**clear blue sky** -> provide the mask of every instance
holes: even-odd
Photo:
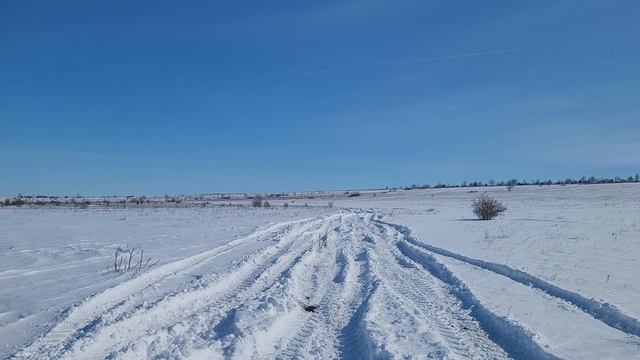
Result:
[[[380,1],[62,1],[1,1],[0,8],[0,195],[31,194],[138,194],[310,190],[495,179],[630,175],[640,171],[640,1],[561,1]]]

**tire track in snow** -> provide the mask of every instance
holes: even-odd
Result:
[[[73,341],[62,348],[64,355],[74,357],[87,357],[96,358],[103,357],[122,348],[138,337],[169,323],[173,323],[224,296],[225,292],[233,291],[245,285],[244,281],[252,281],[259,276],[264,267],[269,266],[287,251],[295,238],[317,224],[321,220],[294,223],[289,227],[285,226],[282,232],[278,232],[279,243],[270,246],[242,264],[234,272],[227,274],[199,288],[193,289],[166,296],[150,306],[138,309],[133,313],[111,324],[104,324],[97,327],[94,332]]]
[[[640,336],[640,321],[623,313],[613,305],[584,297],[584,296],[549,283],[539,278],[520,270],[515,269],[503,264],[495,263],[472,258],[421,242],[415,239],[408,228],[400,225],[387,224],[394,227],[405,236],[406,240],[413,245],[433,253],[458,260],[508,278],[523,285],[533,287],[548,294],[549,295],[570,303],[595,319],[610,327],[635,336]]]
[[[245,237],[234,240],[224,245],[202,253],[180,260],[165,264],[115,286],[107,289],[83,301],[66,312],[65,317],[61,320],[46,334],[15,355],[21,357],[29,357],[33,354],[41,354],[45,353],[51,356],[57,356],[75,340],[83,335],[85,329],[99,323],[107,313],[116,318],[119,314],[112,314],[116,309],[124,304],[132,297],[144,290],[179,272],[184,272],[206,261],[212,260],[246,243],[266,237],[272,238],[282,234],[286,229],[311,221],[311,219],[306,219],[299,221],[295,221],[275,224],[264,229],[259,230]]]
[[[386,325],[395,321],[392,316],[400,315],[405,324],[414,323],[435,335],[430,337],[415,337],[416,343],[405,355],[425,354],[445,358],[504,358],[504,352],[487,338],[484,332],[477,330],[475,336],[460,338],[459,334],[446,326],[453,323],[459,328],[466,327],[472,333],[475,320],[466,315],[459,302],[447,300],[442,296],[435,296],[438,290],[445,292],[433,281],[431,290],[418,280],[426,274],[397,250],[393,255],[395,239],[384,233],[376,240],[371,233],[377,230],[369,222],[370,214],[356,214],[345,216],[340,227],[341,239],[335,243],[335,250],[329,258],[314,252],[310,258],[319,263],[332,262],[315,274],[306,272],[316,267],[297,262],[291,272],[293,278],[278,284],[286,288],[317,288],[321,300],[315,313],[307,314],[297,307],[280,309],[270,315],[262,312],[256,316],[253,309],[260,309],[260,303],[247,307],[241,315],[248,316],[243,325],[251,327],[264,322],[264,316],[273,317],[265,327],[251,330],[236,341],[235,348],[224,356],[236,358],[380,358],[401,356],[388,350],[380,340],[402,339],[407,328],[400,325],[390,328]],[[265,296],[276,296],[274,304],[287,304],[295,290],[274,291]],[[378,314],[384,311],[384,307],[401,308],[407,311],[393,311],[381,319],[383,327],[375,322]],[[345,290],[349,290],[347,306],[337,298]],[[471,341],[479,342],[473,348],[468,346]],[[444,350],[438,343],[446,343],[448,350]],[[235,329],[236,333],[243,334],[243,327]],[[335,239],[327,243],[332,249]],[[409,290],[411,286],[417,286],[414,291]],[[435,321],[429,316],[438,316]],[[471,351],[480,351],[479,356]],[[394,332],[391,336],[384,332]],[[445,340],[436,341],[434,337]],[[238,348],[237,343],[245,346]]]
[[[177,323],[172,323],[137,339],[133,347],[124,349],[119,355],[125,355],[133,358],[167,356],[168,350],[171,357],[194,356],[213,352],[229,354],[223,347],[218,346],[220,338],[224,337],[232,326],[236,313],[246,302],[259,297],[264,293],[277,286],[285,279],[289,278],[291,271],[297,267],[300,263],[314,254],[314,240],[327,231],[325,222],[332,222],[333,216],[314,223],[310,228],[289,235],[292,239],[288,246],[255,269],[250,277],[246,279],[239,288],[228,291],[219,299],[199,309]],[[161,347],[156,354],[157,343],[161,343]],[[227,348],[234,344],[227,344]]]
[[[402,254],[419,264],[429,273],[448,285],[450,293],[458,298],[462,304],[463,308],[467,309],[485,331],[490,339],[502,347],[510,357],[517,359],[560,359],[555,356],[546,352],[533,340],[531,335],[526,330],[502,317],[495,315],[482,304],[472,293],[464,283],[442,264],[438,262],[429,254],[422,252],[412,245],[405,241],[398,241],[396,245]]]
[[[324,295],[317,312],[307,317],[302,326],[297,323],[291,327],[298,329],[292,340],[278,358],[370,358],[403,356],[398,347],[393,348],[391,343],[406,337],[412,327],[421,327],[422,333],[412,339],[415,347],[403,349],[404,355],[411,356],[420,353],[438,357],[466,359],[494,359],[507,357],[502,349],[488,339],[473,318],[468,316],[458,300],[452,297],[447,300],[444,290],[430,277],[431,283],[423,281],[424,275],[417,264],[406,258],[393,246],[394,240],[370,222],[371,214],[359,214],[348,216],[351,231],[342,231],[342,241],[336,250],[333,280],[339,283],[349,277],[356,286],[345,286],[355,293],[348,307],[343,306],[331,288]],[[400,321],[413,326],[404,326],[396,335],[375,333],[387,330],[386,323]],[[379,313],[385,313],[385,309],[395,309],[385,317],[379,318]],[[461,336],[461,328],[469,335]],[[357,267],[357,274],[349,270]],[[342,263],[346,258],[349,265]],[[399,315],[403,319],[393,319]],[[380,319],[381,323],[376,323],[376,318]],[[378,335],[382,335],[382,344]],[[344,290],[337,287],[332,289]]]
[[[418,264],[404,257],[394,245],[396,237],[384,227],[374,222],[370,228],[370,235],[377,245],[375,253],[377,260],[374,272],[384,279],[383,283],[385,291],[383,300],[392,308],[405,309],[406,317],[414,317],[417,325],[411,327],[418,328],[425,325],[431,338],[428,351],[443,357],[463,359],[490,359],[507,358],[503,351],[487,338],[485,333],[474,319],[468,316],[457,299],[448,294],[439,281],[430,276],[425,277]]]
[[[300,283],[301,292],[296,290],[298,299],[305,298],[304,302],[300,302],[300,306],[312,305],[317,307],[313,312],[306,312],[301,309],[293,310],[300,313],[298,324],[293,326],[299,329],[294,330],[294,334],[288,342],[285,349],[279,355],[275,356],[278,359],[294,359],[299,356],[306,344],[315,331],[316,327],[320,326],[321,318],[328,315],[328,308],[330,305],[330,297],[335,291],[335,287],[330,284],[329,279],[336,276],[335,274],[340,271],[337,262],[327,263],[329,251],[325,251],[325,256],[319,257],[314,257],[313,263],[306,266],[305,269],[294,269],[295,276],[292,280],[295,288],[296,283]],[[334,256],[336,256],[334,241],[330,241],[328,236],[325,237],[326,250],[331,249]],[[320,289],[324,289],[323,293],[318,293]],[[317,303],[313,300],[316,300],[321,299]],[[308,272],[309,267],[313,268]]]
[[[410,346],[404,355],[428,354],[437,358],[502,358],[502,348],[514,357],[556,358],[541,350],[525,332],[484,309],[477,310],[481,305],[453,274],[427,254],[404,239],[404,235],[391,225],[373,220],[373,212],[353,211],[315,219],[276,225],[248,237],[243,242],[269,238],[278,242],[258,251],[237,266],[194,287],[184,283],[180,291],[167,293],[158,300],[127,312],[123,303],[134,303],[136,293],[171,275],[169,268],[157,269],[144,281],[123,283],[119,291],[104,292],[82,303],[56,326],[57,330],[20,354],[35,358],[180,358],[184,357],[269,358],[369,358],[401,356],[393,351],[393,339]],[[174,271],[185,271],[203,262],[214,260],[229,251],[222,247],[174,265]],[[318,305],[314,312],[303,311],[297,302],[307,296],[309,304]],[[99,320],[89,332],[78,331],[95,319]],[[521,354],[513,350],[522,345],[527,347]],[[505,342],[505,334],[518,338]]]
[[[333,218],[327,218],[328,224],[324,224],[318,231],[306,234],[306,238],[300,241],[305,247],[305,252],[287,265],[287,266],[280,269],[280,275],[263,288],[258,288],[248,291],[244,301],[239,301],[231,307],[225,310],[225,314],[233,314],[233,318],[238,313],[245,309],[246,300],[258,300],[260,306],[265,304],[259,301],[273,292],[277,292],[283,287],[288,287],[288,290],[295,292],[292,285],[292,281],[295,277],[295,273],[301,268],[313,267],[315,271],[311,273],[317,275],[318,272],[322,273],[324,269],[320,269],[314,266],[328,255],[327,249],[324,249],[323,243]],[[226,345],[225,353],[228,357],[232,355],[239,342],[243,341],[242,337],[235,337],[233,344]],[[259,358],[272,358],[276,356],[268,352],[264,354],[259,353],[254,355]],[[291,325],[301,320],[295,317],[292,319],[288,319]],[[217,334],[218,339],[226,334]],[[295,303],[295,310],[301,311]],[[233,327],[234,324],[227,324],[226,327]],[[263,336],[270,336],[268,333]],[[236,299],[236,295],[231,294]],[[296,299],[301,298],[298,295]]]
[[[246,302],[259,296],[259,294],[270,289],[288,276],[292,266],[295,266],[312,253],[310,247],[301,251],[287,248],[288,253],[279,257],[271,268],[260,267],[255,273],[257,277],[252,277],[246,280],[241,287],[234,291],[226,293],[223,297],[178,323],[176,327],[187,328],[188,330],[179,334],[173,334],[176,324],[171,324],[162,328],[151,334],[138,339],[138,343],[149,345],[161,338],[170,347],[181,353],[189,353],[189,349],[182,349],[183,343],[198,341],[189,347],[199,348],[203,346],[207,347],[209,342],[218,340],[228,334],[229,330],[224,330],[231,325],[224,322],[232,321],[237,311]],[[143,351],[145,357],[156,357],[157,354],[150,353]],[[214,328],[210,324],[216,324]]]
[[[322,224],[322,219],[307,224],[295,227],[280,238],[278,243],[245,262],[241,267],[223,275],[210,286],[194,292],[188,292],[186,301],[180,296],[174,302],[174,297],[170,297],[167,301],[163,301],[150,309],[155,314],[142,314],[143,319],[136,319],[133,325],[146,327],[153,331],[138,332],[136,343],[132,343],[131,333],[110,352],[121,351],[123,345],[127,345],[124,351],[129,351],[129,345],[134,344],[133,350],[141,348],[147,357],[145,345],[152,345],[158,339],[170,341],[167,346],[174,346],[170,340],[173,336],[171,327],[178,321],[179,327],[186,327],[194,332],[206,325],[211,316],[228,307],[240,303],[249,296],[254,295],[270,285],[279,275],[302,257],[309,249],[309,244],[304,241],[309,239]],[[118,323],[110,333],[102,336],[111,339],[120,333],[122,326]],[[162,323],[154,324],[155,316],[163,316]],[[195,321],[188,319],[195,315]],[[99,343],[91,339],[91,344]],[[168,312],[170,318],[166,320]]]
[[[366,298],[364,294],[369,284],[366,274],[368,273],[364,259],[356,260],[355,254],[364,251],[349,240],[357,238],[353,224],[354,215],[345,215],[341,220],[341,225],[336,230],[340,234],[335,234],[327,244],[332,248],[333,258],[332,270],[323,280],[326,290],[323,294],[316,311],[311,314],[297,331],[285,350],[276,358],[283,359],[294,359],[302,357],[313,358],[337,358],[340,350],[344,350],[345,344],[339,331],[346,327],[357,309]],[[352,338],[346,344],[353,344]]]
[[[379,283],[371,279],[369,271],[370,261],[369,255],[366,250],[358,255],[359,261],[363,263],[364,270],[359,275],[359,281],[367,285],[360,290],[359,297],[361,300],[355,303],[357,306],[346,325],[340,331],[339,338],[339,349],[340,357],[346,359],[367,358],[372,358],[374,353],[372,343],[369,332],[366,330],[365,319],[365,314],[369,309],[371,296],[378,290]]]

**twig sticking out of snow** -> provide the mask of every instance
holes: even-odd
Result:
[[[117,247],[115,251],[114,260],[114,272],[119,272],[134,271],[136,272],[141,271],[145,268],[156,265],[160,260],[156,260],[155,262],[151,263],[151,258],[144,259],[144,249],[138,249],[139,255],[139,260],[137,263],[133,261],[134,256],[136,256],[136,247],[129,249],[130,248],[122,249],[121,247]]]

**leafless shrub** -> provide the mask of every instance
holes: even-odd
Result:
[[[255,207],[262,207],[263,205],[263,201],[261,196],[260,195],[256,195],[254,199],[252,201],[252,206]]]
[[[506,211],[506,207],[502,203],[495,199],[485,194],[483,194],[474,200],[472,204],[473,213],[481,220],[489,220],[493,219],[501,214]]]

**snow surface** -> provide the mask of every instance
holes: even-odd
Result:
[[[92,359],[97,358],[137,359],[142,358],[307,358],[568,359],[640,359],[640,185],[618,184],[501,188],[472,188],[369,192],[353,198],[339,194],[306,200],[310,207],[273,207],[265,210],[243,207],[100,209],[1,209],[0,219],[0,357]],[[142,248],[157,264],[139,272],[113,272],[114,251],[118,246]],[[507,214],[493,221],[474,221],[470,208],[471,200],[486,191],[507,205]]]

